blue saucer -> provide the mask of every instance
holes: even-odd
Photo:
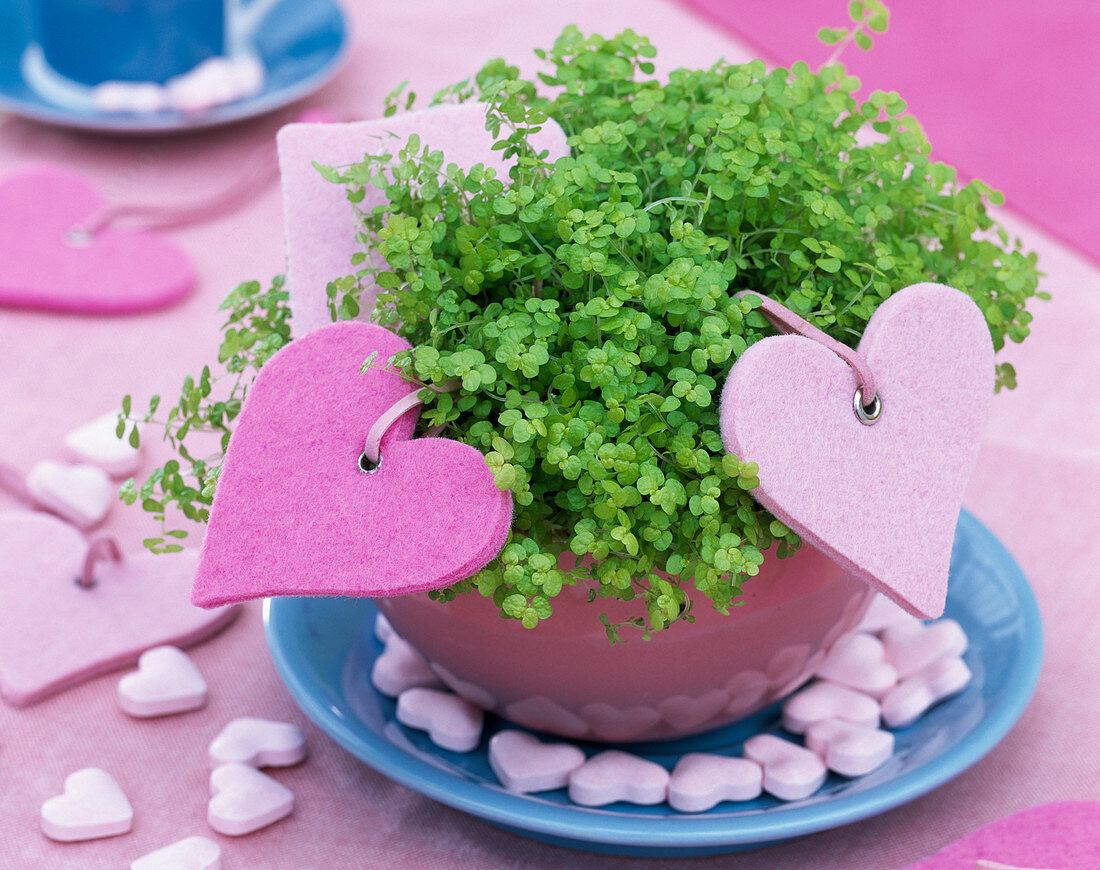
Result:
[[[221,125],[266,113],[306,97],[331,79],[346,57],[349,36],[346,18],[333,0],[284,0],[267,13],[251,41],[267,72],[263,88],[254,95],[195,114],[169,110],[142,114],[103,113],[93,109],[79,110],[52,103],[27,86],[20,73],[21,58],[30,40],[29,14],[24,2],[0,3],[0,108],[19,116],[66,127],[104,132],[129,133],[163,133],[192,130]]]
[[[375,691],[369,681],[370,665],[381,649],[372,632],[376,608],[368,599],[286,598],[268,600],[264,610],[268,644],[281,677],[304,712],[349,752],[393,779],[436,800],[525,836],[579,849],[629,855],[680,856],[723,853],[753,848],[860,820],[913,800],[961,773],[988,753],[1017,721],[1036,687],[1042,653],[1042,632],[1037,604],[1023,574],[996,538],[970,514],[962,512],[956,533],[946,614],[960,623],[971,641],[965,657],[974,679],[962,694],[932,709],[912,726],[896,731],[896,755],[870,775],[851,780],[833,775],[813,797],[787,804],[768,797],[741,803],[723,803],[703,814],[681,814],[666,806],[642,807],[619,803],[599,809],[572,805],[563,789],[537,795],[513,795],[499,785],[487,762],[487,737],[509,724],[490,715],[481,745],[472,753],[458,754],[437,748],[422,732],[405,728],[394,720],[395,703]],[[697,736],[674,741],[622,747],[671,768],[684,752],[699,751],[738,754],[743,740],[761,731],[779,731],[777,704],[750,719]],[[581,744],[590,754],[603,746]]]

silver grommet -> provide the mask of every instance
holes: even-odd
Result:
[[[882,408],[882,403],[877,393],[869,404],[864,404],[861,389],[857,387],[854,395],[853,402],[854,411],[857,418],[863,424],[868,426],[873,425],[880,419]]]
[[[381,467],[382,458],[380,454],[377,463],[370,459],[364,451],[358,459],[358,467],[360,471],[365,474],[373,474]]]

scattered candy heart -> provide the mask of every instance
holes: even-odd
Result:
[[[880,716],[880,705],[874,698],[849,688],[825,681],[818,681],[788,698],[782,705],[782,721],[784,729],[795,734],[803,734],[812,723],[830,718],[837,718],[871,727],[878,727]]]
[[[239,613],[236,607],[208,613],[188,603],[187,595],[197,562],[196,550],[157,555],[146,552],[127,554],[120,562],[104,561],[94,563],[94,585],[87,587],[73,581],[82,575],[90,547],[78,530],[61,520],[42,513],[0,513],[0,634],[0,691],[8,702],[19,707],[108,671],[135,664],[144,650],[166,644],[184,647],[198,643],[226,626]]]
[[[856,627],[854,631],[875,634],[879,633],[891,625],[899,622],[908,623],[919,623],[918,619],[908,613],[902,608],[884,595],[878,594],[873,597],[865,614]]]
[[[585,705],[580,711],[581,716],[600,739],[611,741],[620,741],[629,740],[649,729],[659,721],[660,715],[655,709],[641,706],[622,709],[604,702],[594,702]]]
[[[701,753],[688,753],[679,760],[672,772],[669,785],[668,801],[673,808],[682,812],[703,812],[723,801],[745,801],[758,797],[762,791],[763,771],[758,763],[748,759]]]
[[[299,727],[290,723],[247,717],[240,717],[229,722],[208,746],[208,755],[212,766],[230,763],[238,763],[254,767],[278,767],[294,765],[302,761],[306,755],[305,735]]]
[[[294,808],[294,796],[291,791],[267,775],[246,764],[226,763],[213,770],[210,777],[211,798],[208,805],[207,820],[216,832],[230,836],[240,836],[256,831],[288,816]]]
[[[221,849],[215,842],[203,836],[192,836],[142,856],[131,863],[130,870],[221,870]]]
[[[843,636],[834,643],[816,673],[818,677],[875,697],[880,698],[898,683],[898,675],[896,669],[885,661],[885,649],[883,643],[871,635],[862,633],[853,633]]]
[[[670,775],[662,766],[634,755],[616,750],[607,750],[592,757],[570,774],[568,790],[570,799],[575,803],[585,806],[601,806],[621,801],[642,805],[652,805],[662,803],[667,798]]]
[[[944,608],[951,551],[963,493],[974,464],[993,393],[994,367],[992,340],[983,313],[965,293],[943,285],[925,283],[906,287],[884,301],[871,317],[857,349],[874,378],[882,414],[873,425],[864,425],[853,410],[857,381],[848,363],[822,343],[799,335],[782,335],[759,340],[740,356],[731,370],[722,392],[720,426],[725,449],[742,459],[758,463],[760,484],[752,494],[791,529],[916,615],[938,618]]]
[[[427,731],[431,740],[442,748],[457,752],[468,752],[473,750],[480,741],[484,717],[481,709],[453,693],[427,688],[412,688],[402,693],[398,699],[396,714],[398,721],[412,728]]]
[[[782,800],[798,800],[812,794],[824,783],[827,773],[825,765],[819,757],[809,750],[771,734],[759,734],[745,741],[743,748],[745,757],[759,764],[763,769],[763,790]]]
[[[0,180],[0,304],[48,310],[107,314],[140,311],[167,306],[187,294],[195,282],[192,266],[183,251],[158,233],[109,227],[99,230],[81,243],[69,239],[74,228],[101,213],[107,204],[86,176],[61,164],[40,164],[13,171]]]
[[[63,794],[49,798],[42,806],[40,820],[43,833],[51,839],[64,842],[79,841],[115,836],[128,832],[133,825],[133,810],[125,794],[111,775],[99,768],[85,768],[69,775],[65,780]]]
[[[927,625],[918,622],[893,624],[881,632],[887,660],[897,669],[899,679],[903,680],[940,658],[962,655],[967,646],[967,638],[960,625],[952,619],[942,619]]]
[[[199,709],[207,702],[207,684],[198,669],[184,652],[173,646],[163,646],[148,650],[139,657],[138,671],[124,676],[118,683],[118,698],[121,708],[129,715],[142,718],[169,715]]]
[[[371,681],[377,690],[388,697],[397,697],[410,688],[419,687],[441,687],[441,681],[430,668],[427,661],[407,641],[395,634],[391,634],[382,653],[375,659],[371,672]]]
[[[838,719],[827,719],[811,724],[805,734],[805,746],[821,757],[829,769],[848,777],[862,776],[878,768],[892,756],[895,742],[894,735],[878,728],[872,728]]]
[[[37,463],[27,475],[26,484],[28,491],[39,506],[83,529],[87,529],[97,525],[105,519],[115,499],[115,489],[106,473],[99,468],[89,465],[67,465],[50,460],[44,460]]]
[[[964,690],[971,680],[971,671],[961,658],[952,656],[939,659],[900,682],[898,686],[885,696],[882,702],[882,715],[885,722],[890,728],[901,728],[912,724],[933,705]]]
[[[141,448],[132,447],[127,438],[121,439],[116,435],[118,412],[109,412],[71,431],[64,439],[65,447],[76,462],[98,467],[115,478],[126,477],[134,473],[141,462]],[[132,427],[128,424],[127,433]]]
[[[376,367],[359,374],[363,361],[373,355],[382,363],[409,346],[405,340],[375,324],[344,322],[319,329],[286,345],[266,363],[249,390],[223,464],[191,599],[202,607],[268,595],[393,595],[432,589],[471,575],[489,562],[502,547],[510,529],[512,510],[511,494],[497,488],[484,456],[472,446],[444,438],[411,438],[418,413],[414,408],[400,416],[381,439],[382,462],[368,474],[358,466],[367,432],[384,413],[417,390],[392,370]]]
[[[545,744],[526,732],[506,730],[497,733],[489,741],[489,763],[500,782],[510,791],[524,793],[538,792],[562,788],[568,785],[570,774],[585,762],[584,752],[571,744]]]

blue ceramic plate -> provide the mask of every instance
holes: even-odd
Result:
[[[538,795],[514,795],[501,788],[487,763],[487,737],[508,723],[490,716],[482,744],[472,753],[458,754],[437,748],[424,734],[395,722],[395,702],[377,693],[368,681],[370,666],[381,647],[372,635],[375,607],[367,599],[289,598],[269,600],[264,610],[268,642],[279,673],[301,708],[324,730],[351,753],[393,779],[432,798],[520,834],[570,847],[623,854],[659,856],[721,853],[755,847],[857,821],[912,800],[961,773],[988,753],[1016,722],[1035,689],[1042,655],[1041,623],[1035,599],[1019,568],[993,535],[968,513],[962,512],[956,534],[946,614],[961,623],[971,642],[965,658],[974,675],[968,690],[933,709],[911,727],[896,731],[895,757],[870,775],[850,780],[835,775],[810,799],[785,803],[766,797],[744,803],[723,803],[703,814],[680,814],[666,806],[642,807],[619,803],[599,809],[572,805],[563,789]],[[747,720],[688,739],[623,747],[671,768],[682,754],[694,750],[738,755],[742,741],[760,731],[779,730],[777,705]],[[581,744],[588,752],[605,748]]]
[[[224,124],[263,114],[301,99],[322,86],[335,74],[347,54],[348,27],[343,13],[333,0],[284,0],[266,15],[252,38],[252,44],[267,69],[263,89],[252,96],[195,114],[167,111],[139,114],[102,113],[93,109],[77,110],[50,102],[29,87],[20,74],[21,57],[30,40],[29,14],[24,0],[0,4],[0,107],[13,114],[65,127],[117,133],[163,133],[194,130]]]

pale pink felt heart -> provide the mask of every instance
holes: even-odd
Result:
[[[194,272],[186,253],[155,232],[104,227],[77,244],[70,237],[71,230],[94,217],[106,206],[103,198],[86,177],[71,168],[53,164],[40,164],[16,170],[0,180],[0,304],[56,311],[108,314],[134,312],[163,307],[187,295],[194,283]]]
[[[77,529],[51,516],[38,513],[11,513],[0,515],[0,643],[0,692],[8,703],[22,707],[104,672],[136,663],[144,650],[165,644],[188,646],[203,640],[227,625],[236,616],[237,607],[211,612],[190,605],[188,591],[197,563],[197,551],[158,555],[145,552],[128,555],[120,562],[102,561],[95,566],[95,585],[89,588],[77,584],[89,546]]]
[[[253,384],[231,440],[220,478],[191,598],[203,607],[267,595],[394,595],[433,589],[469,576],[486,565],[503,547],[512,521],[511,494],[498,490],[482,454],[466,444],[443,438],[410,439],[418,413],[415,408],[400,416],[381,440],[381,463],[370,473],[361,472],[358,462],[369,428],[384,412],[415,389],[392,370],[372,368],[360,375],[360,366],[374,352],[379,366],[409,344],[377,325],[350,322],[330,325],[291,342],[268,361]]]
[[[723,390],[720,425],[726,449],[744,461],[758,462],[760,485],[752,494],[789,527],[912,613],[928,619],[943,614],[951,550],[962,497],[976,457],[993,390],[994,363],[991,338],[982,313],[966,295],[942,284],[917,284],[901,290],[882,303],[869,322],[858,348],[873,373],[881,403],[881,415],[874,425],[864,425],[854,413],[855,375],[846,363],[822,345],[802,336],[786,335],[763,339],[749,348],[733,366]]]

